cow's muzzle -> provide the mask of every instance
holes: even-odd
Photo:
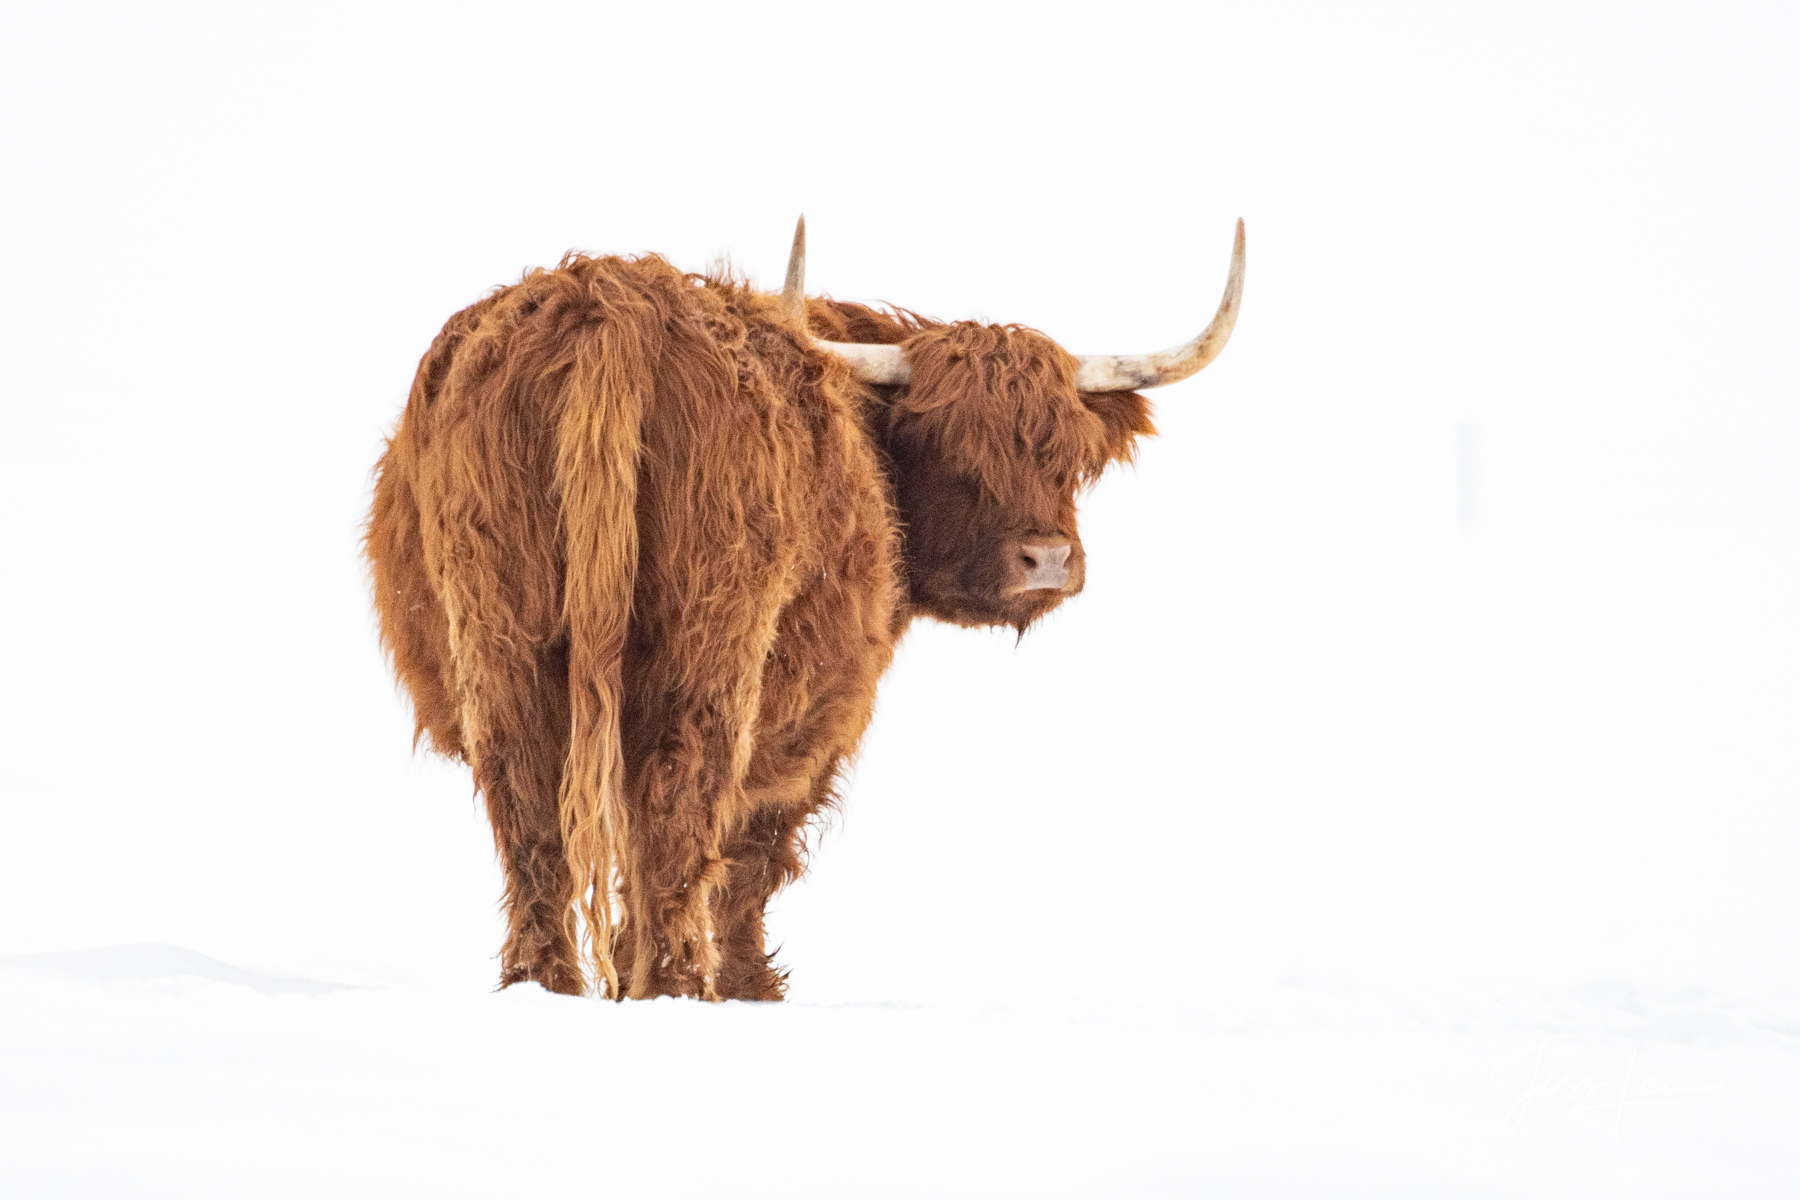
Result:
[[[1024,592],[1046,590],[1061,592],[1070,589],[1070,561],[1074,548],[1072,542],[1066,539],[1032,538],[1017,543],[1012,592]]]

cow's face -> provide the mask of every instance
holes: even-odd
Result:
[[[906,565],[911,600],[916,607],[940,619],[964,625],[1007,625],[1021,630],[1084,587],[1086,562],[1076,523],[1076,496],[1113,461],[1130,459],[1137,436],[1153,432],[1145,399],[1132,392],[1077,392],[1077,359],[1040,334],[1026,328],[961,322],[927,329],[903,343],[912,376],[889,405],[886,442],[896,473],[896,497],[905,531]]]

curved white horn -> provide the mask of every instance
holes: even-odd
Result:
[[[1133,391],[1172,384],[1193,375],[1216,358],[1231,336],[1238,314],[1245,268],[1245,222],[1238,220],[1233,255],[1224,296],[1213,320],[1199,336],[1184,345],[1157,353],[1134,355],[1081,355],[1076,387],[1081,391]]]
[[[848,361],[856,377],[865,382],[887,385],[905,384],[910,378],[911,367],[901,347],[895,344],[839,343],[814,339],[814,345]]]
[[[910,376],[910,367],[900,346],[881,344],[841,343],[813,339],[813,345],[848,361],[856,377],[865,382],[888,385],[904,384]],[[805,329],[805,309],[804,286],[806,253],[805,246],[805,221],[802,213],[796,226],[781,301],[785,315]]]

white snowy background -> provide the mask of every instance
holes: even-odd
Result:
[[[1776,1197],[1800,1192],[1800,762],[1799,18],[1791,5],[220,5],[9,2],[0,12],[0,957],[0,1193],[24,1197],[733,1193],[741,1196]],[[730,262],[771,287],[804,210],[814,291],[1036,326],[1078,353],[1157,349],[1193,334],[1218,302],[1235,217],[1248,221],[1249,283],[1233,344],[1205,374],[1154,395],[1163,436],[1084,502],[1088,590],[1027,638],[916,627],[889,676],[845,807],[771,922],[793,974],[789,1005],[603,1004],[520,989],[494,995],[500,873],[465,771],[409,753],[410,719],[377,651],[357,543],[373,464],[425,347],[447,314],[571,248]]]

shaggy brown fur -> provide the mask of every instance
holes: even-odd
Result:
[[[1152,429],[1142,395],[1076,393],[1074,357],[1029,328],[935,321],[825,300],[807,303],[811,334],[835,340],[904,344],[914,371],[905,387],[867,386],[783,319],[778,300],[725,278],[682,274],[660,258],[570,257],[452,316],[421,362],[403,417],[380,464],[366,543],[383,641],[431,748],[469,763],[486,804],[507,879],[501,985],[532,979],[557,992],[582,992],[585,972],[605,995],[780,999],[785,980],[764,949],[764,907],[774,892],[800,875],[807,820],[825,808],[870,718],[877,682],[912,617],[1023,629],[1081,586],[1083,567],[1075,520],[1075,494]],[[1010,591],[1021,537],[1069,540],[1068,588]]]

